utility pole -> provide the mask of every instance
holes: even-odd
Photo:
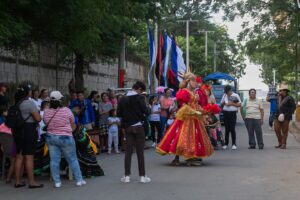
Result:
[[[150,91],[154,93],[155,92],[155,88],[157,88],[159,83],[158,82],[155,75],[156,60],[157,60],[156,58],[152,72],[152,76],[153,84],[151,84],[155,87],[151,88],[154,90]],[[155,50],[156,56],[158,52],[158,25],[156,20],[155,25],[154,36]]]
[[[189,40],[189,31],[190,33],[189,28],[190,22],[197,22],[200,20],[194,20],[190,19],[188,20],[178,20],[178,22],[181,22],[186,23],[186,61],[187,71],[190,71],[189,60],[189,49],[190,45]]]
[[[214,46],[214,72],[216,72],[216,58],[217,54],[216,49],[216,44],[217,44],[215,41]]]
[[[276,83],[276,70],[274,69],[272,70],[273,74],[273,84],[275,87]]]
[[[214,31],[210,31],[202,30],[203,31],[198,31],[198,33],[205,33],[205,60],[207,66],[208,58],[208,33],[214,33]]]

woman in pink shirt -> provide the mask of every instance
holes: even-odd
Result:
[[[172,90],[169,88],[167,88],[163,91],[165,92],[163,96],[161,96],[160,101],[161,109],[160,116],[160,120],[162,135],[163,137],[165,129],[167,121],[169,117],[172,112],[172,109],[171,109],[175,104],[175,98],[172,97]]]
[[[76,150],[75,141],[73,137],[72,132],[76,127],[73,115],[70,109],[62,106],[61,100],[64,96],[58,91],[53,91],[50,95],[50,109],[45,110],[43,118],[47,129],[46,137],[46,142],[48,146],[50,155],[50,164],[51,174],[54,181],[54,187],[58,188],[61,187],[60,172],[60,162],[62,153],[67,161],[74,175],[76,182],[76,186],[81,186],[86,184],[82,177],[82,175],[76,154]]]

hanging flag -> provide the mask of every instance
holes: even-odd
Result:
[[[176,45],[177,59],[177,79],[181,82],[183,79],[183,75],[187,72],[187,68],[184,61],[183,55],[183,51],[177,46]]]
[[[164,44],[165,56],[166,54],[163,64],[163,73],[164,81],[164,85],[167,86],[167,81],[168,77],[167,76],[169,61],[169,56],[172,44],[172,40],[165,32],[164,35]]]
[[[164,39],[162,33],[160,33],[159,38],[158,47],[157,56],[155,72],[157,80],[158,80],[158,86],[164,86],[164,81],[162,76],[163,72],[162,70],[163,68],[163,61],[165,57],[165,52],[163,46],[164,48]]]
[[[179,82],[181,82],[183,80],[183,76],[186,72],[187,70],[186,66],[184,62],[183,56],[183,52],[178,46],[176,43],[176,41],[174,37],[172,40],[172,70]]]
[[[149,24],[147,28],[148,30],[148,38],[149,44],[150,60],[150,68],[148,74],[148,85],[150,89],[151,84],[151,80],[150,77],[152,69],[155,63],[156,57],[156,53],[155,44],[154,42],[152,33],[150,29]]]

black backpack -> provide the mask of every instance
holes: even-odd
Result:
[[[5,122],[6,126],[12,129],[13,131],[16,130],[23,128],[24,125],[26,121],[30,118],[31,114],[25,119],[22,116],[22,115],[21,111],[19,107],[20,105],[23,101],[21,101],[21,102],[14,105],[9,108],[7,118],[6,116]]]

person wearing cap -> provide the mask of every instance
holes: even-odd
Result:
[[[58,188],[62,185],[60,177],[60,166],[61,154],[66,159],[74,175],[76,182],[76,186],[81,186],[86,184],[82,177],[82,175],[78,161],[76,151],[75,141],[72,134],[73,130],[75,130],[76,126],[74,121],[74,117],[70,109],[62,105],[62,101],[63,95],[58,91],[53,91],[50,95],[50,109],[46,109],[44,113],[43,119],[45,123],[47,128],[47,132],[45,135],[46,143],[49,149],[50,159],[50,164],[51,174],[54,181],[54,187]]]
[[[22,179],[23,163],[23,158],[25,162],[24,162],[29,184],[29,188],[39,188],[43,187],[43,184],[38,184],[35,180],[33,171],[34,169],[34,156],[36,148],[38,138],[37,125],[41,120],[41,118],[38,109],[34,103],[29,99],[31,95],[31,86],[27,85],[19,87],[15,95],[15,102],[19,107],[22,116],[25,122],[21,130],[14,130],[14,138],[16,145],[17,154],[15,164],[15,188],[25,187],[25,183],[20,180]]]
[[[286,149],[286,145],[289,129],[289,124],[292,119],[292,116],[295,111],[296,107],[295,100],[289,94],[290,90],[289,90],[287,85],[286,84],[282,84],[279,88],[279,95],[278,108],[276,114],[276,118],[274,123],[274,127],[278,141],[278,145],[274,148]]]

